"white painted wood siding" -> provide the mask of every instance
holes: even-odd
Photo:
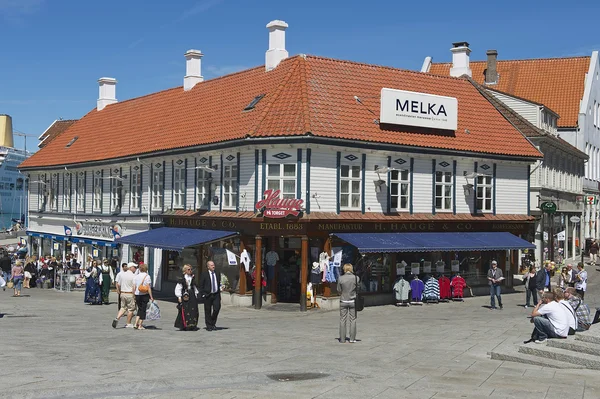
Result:
[[[250,151],[240,153],[240,182],[239,191],[240,197],[239,206],[239,210],[243,212],[246,211],[253,211],[254,201],[255,169],[255,154],[254,149]]]
[[[365,169],[365,212],[375,212],[379,213],[383,212],[387,212],[387,202],[388,198],[387,181],[387,173],[381,173],[379,176],[375,171],[375,166],[382,167],[387,167],[388,157],[382,154],[367,154],[366,158]],[[374,182],[380,179],[385,181],[385,185],[381,186],[381,192],[376,192]]]
[[[473,179],[465,179],[464,172],[471,173],[474,171],[474,160],[466,159],[457,159],[456,177],[456,210],[457,214],[471,213],[474,206],[474,193],[472,188],[466,191],[465,190],[467,184],[473,184]]]
[[[93,213],[93,186],[94,170],[85,170],[85,177],[85,212],[90,214]]]
[[[527,214],[527,164],[515,164],[497,163],[496,182],[496,214]]]
[[[538,105],[510,96],[493,91],[490,90],[487,92],[496,98],[512,109],[531,123],[537,127],[541,128],[540,124],[539,115],[540,114]]]
[[[432,213],[432,160],[424,158],[414,158],[413,183],[414,184],[413,191],[413,213]]]
[[[174,158],[170,158],[165,160],[164,165],[164,184],[163,188],[164,192],[164,210],[168,210],[172,209],[173,196],[173,164]]]
[[[319,198],[310,198],[311,204],[311,212],[336,212],[336,151],[331,149],[319,148],[312,150],[311,163],[311,196],[315,195]]]
[[[141,213],[145,214],[148,212],[150,201],[148,188],[151,183],[151,169],[149,161],[144,161],[144,164],[140,166],[142,171],[141,198]]]

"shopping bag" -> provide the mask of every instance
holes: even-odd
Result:
[[[148,305],[146,313],[146,319],[149,320],[159,320],[160,318],[160,310],[157,304],[151,301]]]
[[[0,278],[0,288],[4,288],[6,286],[6,282],[4,278],[1,275]]]

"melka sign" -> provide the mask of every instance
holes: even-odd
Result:
[[[457,119],[458,107],[456,98],[407,91],[384,88],[381,91],[381,98],[380,123],[398,125],[412,126],[448,130],[457,130]]]
[[[269,189],[264,192],[263,199],[259,201],[255,204],[255,208],[258,212],[262,212],[264,217],[275,218],[284,218],[288,216],[298,217],[302,211],[303,201],[302,199],[284,199],[280,198],[281,194],[281,190],[275,190]]]

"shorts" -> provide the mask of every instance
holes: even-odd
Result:
[[[132,312],[136,310],[136,304],[134,295],[130,294],[121,294],[120,297],[121,309],[125,309],[128,311]]]

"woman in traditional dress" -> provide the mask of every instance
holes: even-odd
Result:
[[[110,287],[114,280],[114,273],[108,259],[105,259],[100,269],[101,273],[100,278],[101,290],[102,302],[107,305],[109,304],[109,299]]]
[[[91,266],[87,269],[85,273],[86,280],[86,287],[84,301],[85,303],[89,303],[92,305],[102,304],[102,295],[100,286],[101,270],[97,265],[97,261],[94,260]]]
[[[31,288],[30,285],[30,281],[33,280],[35,284],[35,276],[37,271],[37,267],[35,263],[36,258],[33,256],[27,258],[25,268],[23,287],[28,289]]]
[[[192,267],[188,264],[184,265],[182,270],[183,276],[178,282],[175,289],[175,294],[178,300],[178,306],[177,304],[178,314],[174,326],[182,330],[198,330],[197,324],[199,315],[197,298],[198,296],[198,290],[193,280]]]

